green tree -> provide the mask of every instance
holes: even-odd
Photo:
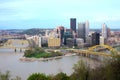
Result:
[[[58,74],[54,76],[52,80],[69,80],[69,75],[68,77],[65,73],[62,72],[58,73]]]
[[[20,80],[22,79],[18,76],[14,77],[16,78],[10,79],[10,71],[6,71],[5,73],[1,73],[0,71],[0,80]]]
[[[7,70],[5,74],[4,72],[4,74],[0,72],[0,80],[9,80],[10,76],[10,72],[8,71]]]
[[[120,55],[116,55],[118,56],[114,56],[110,61],[109,59],[109,63],[106,64],[105,69],[105,74],[104,72],[106,79],[107,80],[120,80]]]
[[[40,73],[33,73],[33,74],[29,76],[27,80],[50,80],[49,77],[44,74]]]
[[[73,68],[74,70],[73,74],[71,76],[71,80],[88,80],[89,76],[89,72],[90,74],[89,70],[90,71],[88,66],[86,65],[85,64],[81,59],[77,64],[75,64]]]
[[[32,50],[25,50],[24,55],[26,57],[31,57],[32,55]]]

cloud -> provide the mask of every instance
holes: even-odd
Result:
[[[42,19],[53,18],[57,18],[54,16],[59,16],[59,9],[55,8],[56,7],[56,3],[54,6],[54,3],[48,0],[41,1],[39,0],[21,0],[17,1],[13,1],[9,2],[4,3],[6,2],[0,4],[0,8],[1,12],[0,13],[0,17],[2,17],[0,20],[11,20],[9,19],[14,20],[18,19],[22,20],[21,19],[25,20],[30,19]],[[60,7],[61,7],[61,5],[57,5]],[[58,1],[52,0],[56,2]]]
[[[119,18],[120,18],[119,14],[120,14],[119,8],[120,2],[115,0],[98,0],[100,1],[92,0],[57,0],[0,0],[0,23],[4,22],[8,24],[6,25],[12,25],[11,21],[12,22],[18,22],[20,21],[21,23],[17,25],[23,24],[23,26],[26,22],[24,21],[28,21],[26,25],[27,27],[28,23],[34,22],[32,23],[35,24],[39,24],[39,21],[48,21],[44,24],[47,25],[47,23],[55,24],[58,23],[63,24],[65,24],[69,25],[69,18],[73,17],[77,18],[77,21],[80,22],[87,20],[89,20],[91,22],[102,22],[111,20],[120,20]],[[13,23],[16,24],[18,23]],[[52,19],[52,23],[51,22]],[[60,21],[62,22],[59,22]],[[65,23],[62,23],[63,22]]]
[[[119,21],[120,19],[120,17],[115,17],[103,16],[98,16],[100,17],[96,17],[95,21],[97,22],[101,22],[114,21]]]

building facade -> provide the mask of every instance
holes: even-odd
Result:
[[[67,39],[69,38],[73,38],[73,36],[72,32],[68,31],[64,33],[64,45],[67,45]]]
[[[56,47],[60,47],[60,38],[49,38],[48,41],[48,47],[54,47],[52,48]]]
[[[74,47],[75,40],[72,38],[67,38],[66,41],[66,45],[69,47]]]
[[[103,36],[106,40],[107,38],[107,26],[104,22],[102,25],[102,38]]]
[[[86,42],[86,38],[85,35],[86,37],[85,32],[85,23],[78,23],[78,38],[82,38],[84,41],[85,42]]]
[[[85,37],[87,38],[89,34],[89,23],[88,19],[85,23]]]
[[[62,39],[61,40],[61,43],[63,43],[64,33],[65,30],[63,26],[58,26],[57,29],[58,38]]]
[[[83,23],[78,23],[78,38],[83,38],[84,39],[84,43],[88,43],[87,40],[89,36],[88,37],[89,33],[89,21],[87,21]]]
[[[97,45],[101,44],[100,43],[100,34],[96,32],[92,33],[92,46]]]
[[[70,21],[70,28],[73,33],[73,30],[76,34],[76,18],[71,18]]]
[[[84,40],[81,38],[76,38],[76,41],[77,47],[82,48],[84,47]]]

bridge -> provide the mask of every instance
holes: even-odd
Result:
[[[11,39],[10,39],[1,46],[0,47],[1,48],[14,49],[28,49],[28,45],[29,45],[27,40],[23,40],[15,39],[17,40]]]
[[[104,47],[96,49],[96,51],[100,52],[99,51],[107,50],[107,48]],[[112,48],[120,47],[120,44],[115,44],[115,45],[112,45],[108,47],[112,47]],[[107,47],[108,45],[106,45]],[[105,46],[105,45],[104,46]]]
[[[82,50],[76,49],[70,50],[72,51],[79,54],[80,55],[88,56],[92,55],[99,56],[104,56],[111,57],[115,55],[119,55],[118,51],[117,51],[113,48],[111,46],[105,45],[96,45],[91,47],[90,47],[86,50]],[[103,48],[107,49],[112,53],[99,52],[98,49],[99,47],[100,49]]]

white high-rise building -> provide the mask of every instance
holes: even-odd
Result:
[[[103,38],[107,39],[107,26],[104,22],[102,25],[102,36]]]
[[[104,45],[104,41],[105,43],[104,38],[104,37],[100,36],[100,45]]]
[[[50,30],[46,30],[45,32],[45,36],[48,37],[49,31]]]
[[[85,37],[87,38],[89,34],[89,23],[88,19],[85,23],[85,27],[86,31]]]
[[[38,46],[41,47],[42,47],[42,39],[43,38],[39,37],[38,42]]]

